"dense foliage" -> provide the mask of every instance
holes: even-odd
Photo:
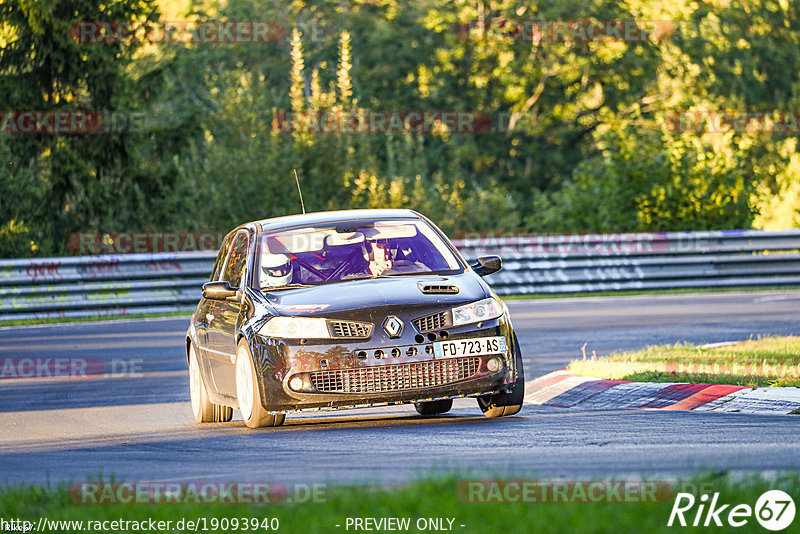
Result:
[[[448,232],[477,230],[603,232],[800,226],[800,161],[796,155],[797,127],[780,133],[753,126],[714,132],[684,120],[689,112],[705,118],[726,110],[793,113],[800,103],[800,1],[663,2],[598,0],[553,2],[409,0],[283,1],[3,0],[0,7],[0,112],[90,110],[123,117],[123,127],[91,134],[0,133],[0,257],[65,254],[68,234],[86,231],[224,231],[243,221],[299,212],[293,168],[303,184],[306,208],[316,210],[356,207],[410,207],[430,216]],[[69,33],[75,21],[149,21],[273,21],[286,30],[270,43],[82,42]],[[486,114],[492,123],[480,133],[438,131],[431,133],[376,132],[346,133],[286,132],[280,117],[373,111],[460,111]],[[650,32],[640,39],[559,39],[547,32],[541,40],[511,31],[517,21],[582,21],[632,21]]]

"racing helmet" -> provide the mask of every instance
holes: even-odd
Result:
[[[288,255],[284,254],[278,254],[266,253],[261,255],[260,265],[261,271],[260,282],[262,287],[279,287],[287,284],[292,280],[293,269]]]

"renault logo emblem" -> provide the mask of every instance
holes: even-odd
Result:
[[[387,317],[383,324],[383,328],[390,338],[396,338],[400,336],[403,330],[404,323],[398,318],[393,315]]]

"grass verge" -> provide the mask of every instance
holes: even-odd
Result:
[[[687,344],[652,346],[639,351],[618,353],[605,358],[572,361],[568,368],[577,374],[615,380],[625,380],[651,382],[677,382],[731,384],[753,387],[776,386],[800,386],[800,336],[781,336],[753,339],[726,346],[706,347]]]
[[[465,480],[458,478],[424,480],[390,488],[348,487],[328,487],[317,502],[298,502],[266,505],[222,504],[80,504],[72,500],[66,487],[47,489],[34,486],[0,488],[0,517],[6,520],[19,519],[38,525],[40,517],[52,521],[83,521],[83,525],[49,525],[48,531],[73,532],[87,529],[87,521],[142,520],[172,521],[172,532],[187,531],[174,526],[179,519],[205,521],[206,530],[201,525],[198,531],[226,532],[275,530],[261,527],[261,520],[276,518],[281,532],[305,534],[354,531],[346,526],[347,518],[409,518],[411,527],[406,532],[421,532],[416,523],[419,518],[444,518],[443,526],[449,526],[447,519],[453,519],[452,530],[464,534],[492,532],[516,533],[537,532],[603,533],[636,532],[660,533],[674,532],[676,527],[666,526],[678,491],[694,494],[699,505],[701,495],[719,492],[719,504],[730,504],[728,511],[737,504],[745,504],[754,509],[760,495],[769,490],[780,489],[797,499],[800,494],[800,472],[782,473],[769,480],[759,475],[735,478],[725,475],[704,475],[666,483],[668,490],[660,492],[656,498],[637,502],[592,502],[584,492],[582,500],[572,489],[554,502],[527,502],[522,493],[500,492],[500,498],[512,502],[470,502],[470,497],[493,495],[487,490],[480,494],[464,491]],[[720,516],[724,526],[710,531],[765,532],[752,515],[744,526],[734,529],[724,524],[727,512]],[[242,528],[241,521],[259,520],[259,528]],[[696,505],[685,516],[689,525],[695,519]],[[600,493],[614,499],[613,490]],[[228,519],[228,528],[223,528],[222,518]],[[238,528],[233,527],[234,518],[239,521]],[[536,491],[529,495],[545,495]],[[111,531],[124,532],[123,527]]]

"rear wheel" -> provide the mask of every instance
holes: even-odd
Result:
[[[443,399],[443,400],[419,402],[414,403],[417,412],[422,415],[435,415],[448,412],[452,408],[453,400],[451,399]]]
[[[514,355],[515,366],[517,370],[517,378],[511,387],[509,392],[504,392],[481,396],[477,398],[478,404],[485,416],[492,418],[514,415],[520,411],[524,397],[524,375],[521,352],[518,341],[515,334],[514,339],[515,350]]]
[[[230,407],[212,403],[205,387],[199,368],[199,361],[193,344],[190,344],[189,353],[190,389],[191,406],[196,422],[200,423],[217,422],[226,422],[231,420],[233,409]]]
[[[284,423],[285,414],[272,414],[266,411],[261,403],[261,394],[258,380],[249,347],[243,338],[238,344],[236,362],[236,392],[240,410],[245,424],[251,428],[270,426],[278,426]]]

